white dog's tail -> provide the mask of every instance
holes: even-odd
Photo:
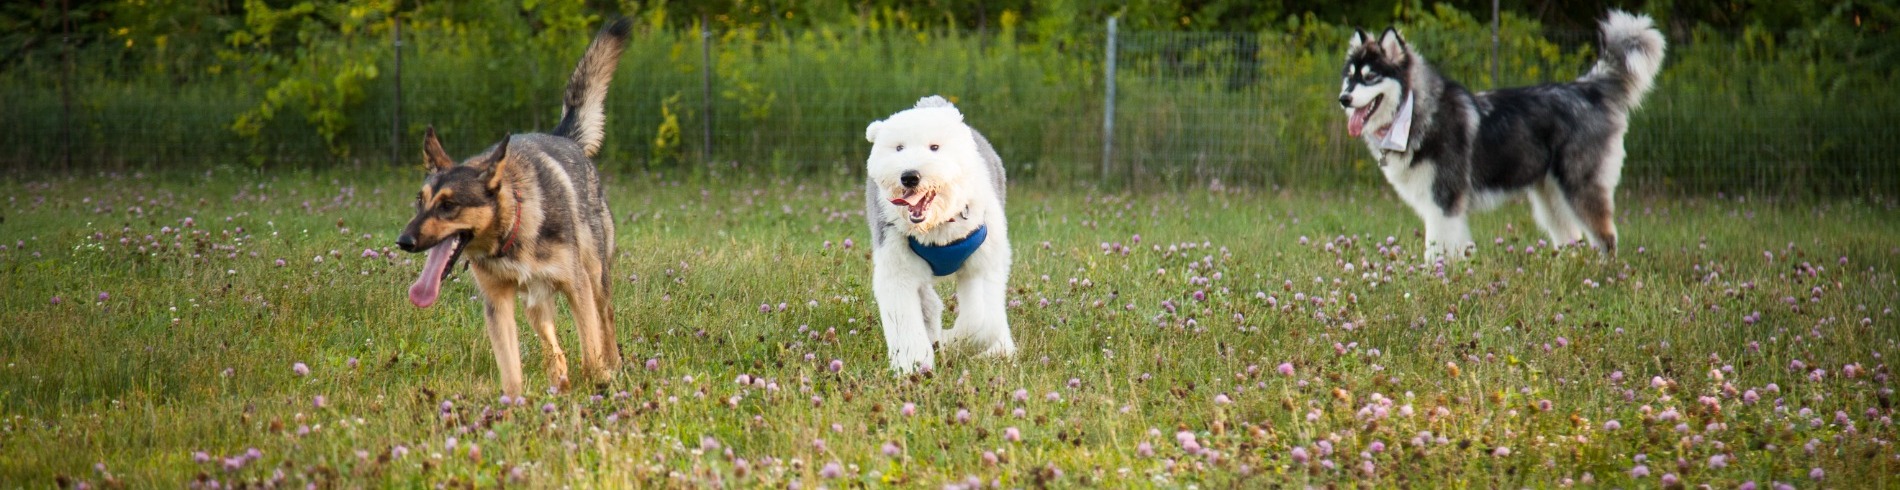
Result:
[[[604,134],[604,100],[616,67],[630,35],[631,21],[623,18],[604,27],[590,44],[571,77],[563,97],[563,113],[560,121],[550,133],[576,141],[582,146],[585,155],[591,158],[598,153]]]
[[[1619,10],[1610,10],[1608,18],[1601,22],[1602,40],[1598,61],[1591,71],[1580,77],[1579,82],[1589,84],[1602,84],[1611,98],[1611,102],[1627,110],[1639,107],[1645,94],[1650,90],[1663,61],[1666,45],[1664,37],[1654,26],[1653,20],[1648,15],[1635,15]]]

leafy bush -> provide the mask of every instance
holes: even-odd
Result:
[[[1378,183],[1362,146],[1345,138],[1335,99],[1346,28],[1309,13],[1248,31],[1223,33],[1123,29],[1119,41],[1114,156],[1103,169],[1104,40],[1095,4],[1053,1],[1028,19],[1009,10],[982,27],[896,8],[784,12],[825,18],[807,24],[706,16],[718,29],[703,40],[697,15],[661,4],[623,8],[640,20],[607,100],[608,132],[601,163],[611,169],[855,174],[863,157],[862,126],[930,94],[946,95],[963,107],[971,123],[995,141],[1016,179],[1184,186],[1223,183],[1326,185]],[[604,18],[575,2],[431,4],[403,10],[386,0],[291,4],[280,9],[252,0],[239,16],[214,17],[210,27],[161,42],[157,21],[134,24],[75,54],[87,68],[66,76],[54,57],[24,55],[0,72],[0,90],[14,95],[0,110],[12,127],[0,158],[25,163],[55,158],[71,147],[78,162],[139,167],[244,163],[311,167],[382,161],[398,136],[394,159],[409,165],[424,126],[437,126],[453,154],[475,151],[507,132],[545,129],[557,122],[559,94],[573,63]],[[1884,157],[1900,150],[1900,140],[1884,132],[1899,112],[1888,93],[1898,45],[1891,34],[1862,25],[1893,25],[1892,12],[1838,6],[1799,30],[1779,32],[1761,26],[1728,33],[1702,26],[1671,34],[1671,50],[1655,91],[1632,120],[1627,182],[1681,190],[1893,189],[1900,180]],[[1594,57],[1595,31],[1557,30],[1508,12],[1503,16],[1498,83],[1492,83],[1489,23],[1453,7],[1410,2],[1394,10],[1405,36],[1441,71],[1474,89],[1568,80],[1587,69]],[[204,38],[222,31],[223,43],[210,58],[177,40]],[[404,22],[400,78],[390,36],[396,19]],[[1131,24],[1158,27],[1159,13],[1145,11]],[[699,143],[709,122],[713,129],[711,154]],[[707,69],[713,77],[711,93],[700,89]],[[160,61],[169,52],[194,61]],[[69,111],[61,90],[75,94]]]

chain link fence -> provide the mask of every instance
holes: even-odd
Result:
[[[1105,25],[1099,38],[1069,43],[1028,42],[1009,32],[882,32],[822,29],[707,32],[637,31],[608,96],[608,132],[600,163],[611,171],[652,171],[676,174],[857,175],[868,150],[863,127],[934,93],[948,97],[996,144],[1015,180],[1144,187],[1381,185],[1379,174],[1362,144],[1346,136],[1337,100],[1345,34],[1114,32]],[[507,132],[549,128],[557,120],[560,89],[585,43],[516,52],[504,46],[472,49],[419,34],[407,40],[359,39],[382,70],[339,115],[349,123],[330,140],[315,136],[320,120],[289,104],[255,138],[238,137],[231,129],[236,118],[268,95],[266,86],[241,76],[177,75],[157,83],[95,75],[113,67],[19,63],[0,74],[3,159],[9,168],[191,169],[217,165],[320,168],[418,165],[421,131],[433,124],[455,155],[473,154]],[[1900,154],[1900,134],[1891,130],[1900,110],[1886,85],[1848,86],[1809,65],[1761,62],[1733,43],[1698,38],[1673,39],[1658,85],[1631,120],[1625,185],[1662,191],[1881,192],[1900,190],[1900,173],[1890,155]],[[1473,89],[1572,80],[1594,61],[1595,32],[1504,32],[1494,84],[1489,34],[1424,28],[1406,39],[1443,73]]]

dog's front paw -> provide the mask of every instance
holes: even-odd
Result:
[[[978,356],[989,358],[1006,359],[1013,358],[1017,350],[1013,343],[1005,341],[993,344],[979,353]]]
[[[890,353],[891,363],[890,367],[892,372],[899,375],[907,375],[934,369],[934,356],[927,350],[920,355],[916,353],[905,351],[895,351]]]
[[[1475,254],[1475,244],[1447,244],[1433,243],[1427,246],[1424,255],[1425,263],[1430,264],[1443,263],[1447,264],[1468,258]]]

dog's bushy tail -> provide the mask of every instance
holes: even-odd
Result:
[[[604,26],[588,47],[571,77],[563,98],[563,115],[552,134],[568,138],[579,143],[590,158],[598,153],[604,134],[604,100],[619,59],[627,43],[631,29],[631,20],[623,18]]]
[[[1665,38],[1654,26],[1653,20],[1648,15],[1635,15],[1619,10],[1611,10],[1607,18],[1601,22],[1602,40],[1597,64],[1578,81],[1584,83],[1604,85],[1605,93],[1611,94],[1611,101],[1627,110],[1639,107],[1645,94],[1653,87],[1653,82],[1663,62],[1666,46]]]

